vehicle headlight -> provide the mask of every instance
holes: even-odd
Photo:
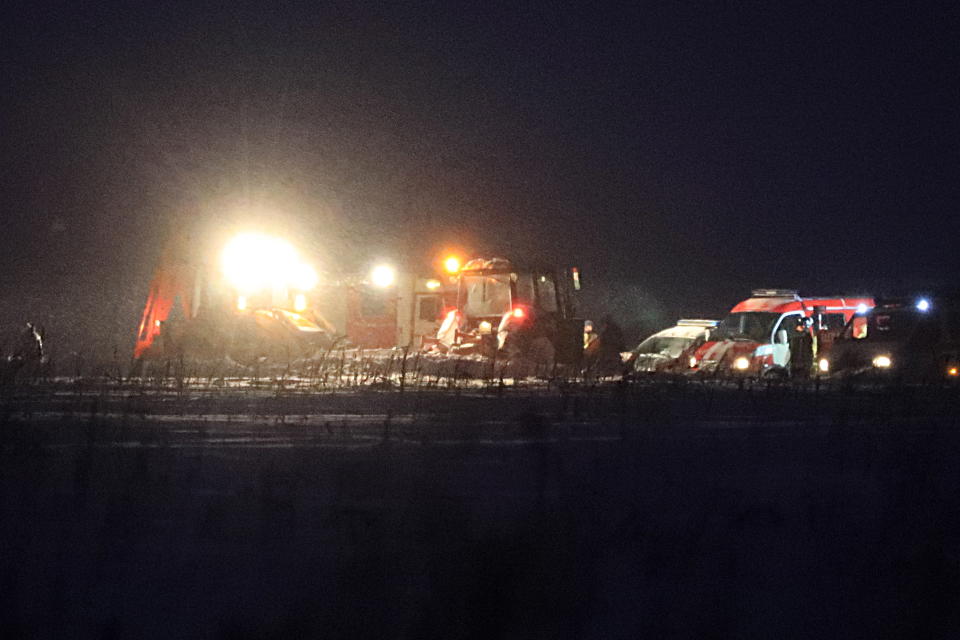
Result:
[[[892,361],[890,357],[886,355],[879,355],[874,357],[872,361],[872,365],[877,368],[881,368],[884,369],[892,367]]]
[[[960,369],[955,365],[948,367],[946,372],[948,376],[953,377],[958,377],[958,374],[960,374]]]
[[[818,362],[818,368],[821,373],[828,373],[830,368],[830,364],[828,358],[821,358]]]
[[[694,368],[698,366],[698,361],[696,357],[694,356],[690,356],[688,363],[690,368]]]
[[[307,300],[305,294],[298,294],[295,296],[294,307],[295,312],[302,312],[306,310],[307,306]]]
[[[483,335],[489,335],[492,331],[492,324],[488,321],[481,321],[478,326],[478,334]]]
[[[750,365],[750,360],[746,357],[742,356],[735,359],[733,364],[734,368],[738,370],[743,371],[748,369]]]

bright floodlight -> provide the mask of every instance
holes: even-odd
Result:
[[[864,314],[868,311],[868,307],[865,303],[861,303],[857,305],[856,309],[856,313],[859,314]]]
[[[455,274],[459,271],[461,264],[459,259],[455,256],[450,256],[444,260],[444,267],[447,272],[451,274]]]
[[[291,273],[290,285],[294,288],[301,291],[311,291],[317,284],[319,279],[315,270],[309,264],[301,263],[295,266]]]
[[[222,254],[222,271],[228,282],[239,291],[250,293],[272,287],[290,287],[305,291],[313,288],[317,283],[317,276],[312,267],[301,262],[294,247],[283,239],[254,233],[245,233],[236,236],[227,243]]]
[[[931,305],[929,300],[925,298],[920,298],[916,303],[916,309],[922,312],[925,312],[929,310]]]
[[[297,263],[296,251],[290,244],[280,239],[264,235],[248,233],[239,235],[230,240],[223,251],[222,258],[223,271],[229,282],[239,290],[251,292],[282,282],[286,273]]]
[[[371,279],[374,285],[383,288],[389,287],[394,283],[396,274],[394,268],[388,265],[379,265],[372,270],[371,275]]]

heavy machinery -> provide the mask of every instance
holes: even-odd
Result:
[[[184,356],[199,359],[228,358],[244,365],[265,361],[284,362],[309,357],[337,346],[369,349],[420,346],[425,336],[435,335],[442,312],[442,281],[405,272],[385,264],[376,265],[366,276],[352,275],[321,278],[314,267],[292,244],[278,237],[243,231],[231,237],[221,236],[198,243],[181,234],[174,237],[160,258],[139,325],[134,352],[136,361]]]
[[[314,267],[304,260],[290,243],[277,237],[255,233],[239,233],[228,240],[214,252],[206,244],[196,247],[185,236],[176,236],[163,253],[153,278],[137,334],[134,355],[135,360],[177,357],[213,358],[228,357],[240,363],[251,363],[267,358],[297,358],[331,345],[337,330],[317,312],[309,299],[320,281]]]
[[[453,353],[479,353],[494,357],[526,357],[542,363],[553,362],[578,365],[582,357],[584,320],[576,315],[576,293],[582,287],[578,268],[559,269],[552,267],[522,266],[502,258],[469,260],[455,275],[456,292],[455,307],[446,314],[437,336],[437,343],[442,350]]]

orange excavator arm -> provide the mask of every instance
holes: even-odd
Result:
[[[140,359],[152,345],[157,337],[161,333],[162,323],[166,321],[178,299],[185,319],[191,319],[192,309],[193,282],[195,278],[193,271],[185,261],[174,259],[172,251],[168,249],[161,258],[160,263],[153,277],[137,334],[134,352],[134,358]]]

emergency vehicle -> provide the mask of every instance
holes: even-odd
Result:
[[[437,346],[446,352],[529,357],[538,361],[578,365],[582,357],[584,320],[576,316],[576,292],[581,289],[580,270],[518,265],[504,258],[477,258],[470,261],[457,271],[455,278],[457,293],[455,307],[448,311],[437,335]]]
[[[315,308],[322,311],[323,316],[349,344],[366,349],[404,347],[419,349],[434,337],[441,323],[445,287],[440,279],[397,270],[392,278],[386,278],[386,265],[379,267],[382,280],[378,282],[376,277],[355,278],[318,287],[315,297]]]
[[[628,372],[646,373],[673,372],[681,372],[688,368],[688,361],[693,352],[710,337],[711,333],[719,324],[719,320],[697,319],[680,319],[676,326],[657,332],[644,340],[633,350],[620,354]]]
[[[856,313],[865,311],[874,306],[874,299],[868,296],[825,296],[801,297],[795,290],[775,289],[753,290],[751,297],[737,304],[712,333],[710,339],[698,348],[689,358],[689,371],[704,374],[731,374],[757,376],[777,375],[784,376],[790,375],[792,358],[795,366],[805,358],[812,369],[814,353],[821,337],[825,343],[828,337],[839,332]],[[800,353],[800,349],[810,349],[810,354]]]
[[[818,368],[822,375],[853,376],[889,381],[918,382],[957,381],[960,376],[960,300],[954,297],[891,298],[879,300],[874,308],[855,317],[846,327],[830,353],[819,359]]]

